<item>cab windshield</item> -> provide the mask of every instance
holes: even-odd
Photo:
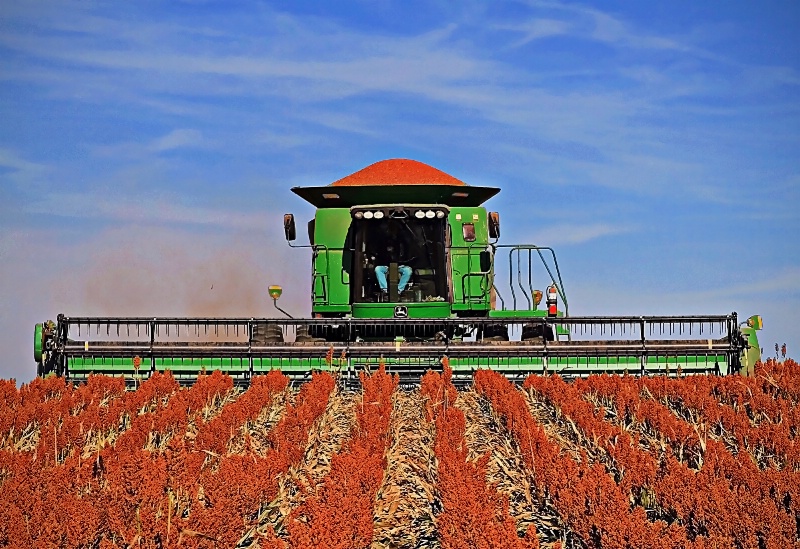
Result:
[[[401,219],[354,219],[351,229],[354,240],[353,267],[351,281],[353,303],[439,301],[447,299],[445,238],[446,218],[418,218],[409,216]],[[383,267],[388,284],[387,292],[382,293],[375,267]],[[402,292],[398,291],[397,285],[405,266],[410,272],[408,283]]]

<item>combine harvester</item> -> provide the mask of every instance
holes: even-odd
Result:
[[[309,245],[297,245],[295,216],[284,215],[284,230],[289,246],[311,250],[311,319],[293,319],[277,305],[282,288],[272,285],[268,290],[283,318],[131,318],[62,316],[35,327],[34,354],[40,377],[53,373],[78,381],[95,372],[145,380],[152,372],[169,370],[182,382],[190,383],[203,371],[221,370],[245,386],[251,377],[276,368],[298,380],[306,379],[313,370],[337,370],[343,379],[357,380],[357,371],[384,363],[389,371],[400,373],[403,383],[417,383],[422,373],[448,359],[456,380],[467,381],[475,369],[491,368],[517,381],[532,373],[558,372],[567,378],[605,372],[639,374],[750,373],[761,354],[755,331],[762,327],[757,315],[740,324],[737,314],[700,316],[571,316],[554,249],[539,245],[499,244],[500,218],[481,205],[500,189],[468,185],[443,172],[417,161],[396,159],[379,162],[326,186],[291,189],[318,209],[308,225]],[[375,262],[392,242],[401,244],[406,256],[382,266],[389,284],[386,292],[380,290]],[[495,267],[508,275],[501,293]],[[410,285],[399,293],[398,282],[405,272]]]

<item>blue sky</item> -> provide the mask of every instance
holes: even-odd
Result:
[[[502,212],[503,242],[552,245],[557,252],[573,314],[762,314],[764,348],[786,342],[791,356],[798,357],[800,316],[800,92],[800,8],[796,2],[602,2],[372,2],[3,2],[0,6],[0,358],[0,377],[32,379],[31,335],[33,324],[56,315],[273,315],[265,286],[283,284],[285,307],[300,315],[308,312],[309,258],[282,242],[281,214],[291,211],[306,221],[313,211],[289,191],[291,186],[326,184],[385,158],[411,158],[433,165],[470,184],[500,186],[503,190],[487,207]]]

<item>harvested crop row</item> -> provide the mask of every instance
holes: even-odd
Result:
[[[652,523],[647,520],[644,510],[639,506],[630,511],[628,499],[600,464],[588,466],[561,454],[560,448],[548,439],[541,427],[534,421],[523,396],[505,377],[488,370],[475,373],[475,388],[490,400],[494,409],[503,419],[506,427],[515,437],[528,467],[534,472],[535,483],[544,488],[562,518],[586,545],[593,547],[633,548],[646,546],[656,548],[683,548],[691,545],[682,529],[659,522]]]
[[[465,430],[465,417],[462,411],[454,407],[457,393],[451,381],[452,373],[445,358],[442,374],[430,371],[423,376],[421,393],[428,398],[427,408],[428,420],[435,420],[436,430],[435,453],[438,462],[438,491],[442,504],[442,510],[437,517],[437,529],[441,545],[444,549],[467,548],[538,548],[539,544],[534,525],[530,527],[523,538],[518,537],[514,519],[509,515],[508,500],[492,486],[487,485],[486,476],[487,464],[492,454],[487,453],[474,462],[467,459],[469,451],[464,438]]]
[[[468,460],[474,461],[487,454],[492,454],[487,466],[487,482],[495,487],[499,493],[505,496],[509,502],[509,513],[515,521],[518,535],[524,536],[532,524],[545,544],[552,544],[567,537],[563,525],[554,508],[541,498],[541,491],[532,483],[532,477],[516,444],[514,437],[509,435],[492,414],[491,405],[473,391],[460,392],[455,406],[465,414],[466,423],[465,440],[469,449]]]
[[[361,371],[362,399],[356,406],[357,422],[349,439],[345,444],[341,452],[332,457],[330,472],[321,485],[316,487],[301,505],[293,510],[286,523],[289,546],[293,548],[312,548],[321,547],[336,548],[367,547],[372,541],[374,532],[373,509],[376,494],[384,477],[385,454],[389,441],[389,427],[392,409],[392,396],[398,384],[398,378],[385,373],[385,369],[382,365],[372,376]]]
[[[278,490],[278,477],[301,459],[307,443],[309,431],[327,407],[328,399],[334,387],[334,380],[328,373],[316,374],[300,390],[293,404],[287,404],[285,414],[269,433],[270,449],[262,454],[252,452],[236,454],[226,453],[212,458],[202,470],[195,489],[199,502],[190,510],[187,518],[182,520],[178,546],[193,547],[235,546],[244,533],[256,525],[263,506],[274,499]],[[260,398],[255,398],[232,416],[240,419],[257,418],[260,412],[259,406],[287,387],[288,379],[275,370],[263,378],[259,392],[264,391]],[[225,439],[226,443],[231,439],[229,434]]]
[[[800,467],[800,445],[795,445],[790,438],[787,426],[771,423],[755,427],[751,425],[746,413],[737,413],[732,407],[723,405],[717,400],[718,390],[715,382],[704,376],[691,376],[681,379],[651,378],[642,381],[643,390],[648,391],[654,399],[665,404],[682,419],[704,421],[711,429],[709,434],[725,442],[732,452],[747,451],[762,468],[770,466],[776,469]]]
[[[657,517],[683,526],[689,539],[699,544],[752,546],[762,540],[770,546],[784,546],[793,539],[789,525],[775,505],[747,494],[739,494],[733,490],[724,464],[736,462],[726,449],[712,441],[704,442],[703,467],[698,471],[691,470],[684,464],[678,463],[671,454],[664,456],[662,447],[650,445],[641,448],[637,437],[629,437],[630,429],[623,429],[620,423],[605,421],[609,417],[604,408],[596,409],[581,396],[593,388],[604,394],[611,392],[608,385],[621,389],[627,406],[625,413],[628,417],[637,407],[634,396],[625,390],[628,384],[636,385],[639,381],[631,378],[627,382],[604,376],[594,376],[568,385],[558,377],[526,380],[526,385],[534,386],[572,418],[584,433],[594,438],[612,460],[606,466],[619,477],[620,485],[631,491],[636,502],[647,507]],[[721,506],[736,514],[741,520],[731,521],[717,511]],[[760,525],[748,524],[747,517],[756,515],[763,519]],[[624,482],[630,471],[634,471],[633,480]],[[647,463],[651,469],[642,468],[641,463]],[[655,407],[649,406],[643,409],[651,412]],[[635,423],[635,416],[629,418]]]
[[[434,506],[437,481],[434,450],[434,424],[425,420],[423,399],[419,392],[399,392],[394,393],[394,406],[390,428],[392,443],[386,454],[387,466],[383,483],[377,494],[375,508],[375,531],[372,549],[380,549],[392,547],[432,547],[437,546]]]
[[[290,466],[287,471],[279,474],[276,480],[277,493],[272,501],[263,506],[255,525],[247,531],[239,542],[238,547],[281,546],[281,541],[275,537],[286,538],[285,521],[292,511],[303,503],[313,487],[320,485],[329,472],[333,455],[340,451],[356,423],[355,410],[359,395],[334,390],[330,395],[324,412],[309,432],[306,446],[302,459]]]
[[[677,461],[694,470],[699,470],[702,464],[705,447],[705,438],[701,440],[700,433],[706,434],[701,427],[679,419],[662,403],[641,397],[641,386],[638,381],[628,377],[608,376],[593,376],[586,380],[576,380],[575,385],[585,399],[592,403],[598,411],[602,410],[606,417],[616,422],[621,428],[638,434],[640,445],[644,445],[651,451],[660,450],[659,457],[663,460],[663,453],[668,447]]]
[[[800,488],[797,482],[795,466],[760,470],[757,464],[758,453],[753,451],[765,446],[750,445],[750,439],[765,443],[764,435],[757,435],[745,418],[732,420],[733,410],[721,405],[707,394],[693,392],[697,387],[697,380],[682,379],[670,384],[649,379],[641,382],[647,394],[659,399],[680,418],[698,427],[698,432],[712,435],[704,441],[705,449],[702,470],[694,477],[667,460],[667,468],[674,481],[664,486],[665,495],[675,490],[675,486],[683,487],[672,494],[673,506],[682,508],[682,515],[707,516],[709,522],[719,523],[720,531],[727,530],[732,538],[744,546],[755,546],[759,544],[771,546],[786,546],[797,538],[797,525],[800,518]],[[726,489],[719,497],[710,501],[702,495],[708,493],[704,485],[712,482],[705,477],[715,477]],[[719,506],[724,504],[715,500],[723,498],[730,502],[727,506],[740,517],[736,522],[717,519]],[[749,452],[739,452],[748,448]],[[765,447],[774,447],[769,443]]]
[[[154,479],[147,458],[136,462],[133,454],[140,457],[153,424],[169,405],[179,392],[172,375],[154,375],[141,387],[142,394],[126,393],[121,400],[123,413],[119,420],[131,426],[119,435],[114,446],[102,445],[90,453],[91,459],[85,459],[86,450],[76,441],[73,445],[78,451],[56,455],[57,459],[42,459],[41,452],[49,456],[55,443],[42,440],[36,449],[11,456],[13,462],[3,460],[3,469],[8,472],[0,489],[1,512],[8,517],[10,525],[26,527],[8,531],[7,539],[12,545],[25,546],[50,544],[72,546],[93,543],[100,539],[135,539],[147,524],[150,488]],[[108,386],[109,379],[97,377],[79,389],[99,396],[107,393],[97,389]],[[55,427],[59,422],[73,430],[72,422],[54,414],[44,424]],[[94,398],[77,417],[82,417],[107,400]],[[98,416],[89,414],[87,418],[88,432],[99,427],[91,421]],[[204,385],[199,383],[196,390],[187,392],[201,393]],[[64,402],[75,401],[66,392]],[[129,502],[135,498],[140,502],[132,507]]]

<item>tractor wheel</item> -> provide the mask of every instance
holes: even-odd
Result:
[[[269,343],[279,343],[284,341],[282,328],[278,325],[262,323],[253,324],[253,331],[251,335],[251,343],[257,345]]]
[[[503,324],[489,324],[484,327],[483,338],[484,341],[509,341],[509,336],[508,327]]]
[[[544,341],[545,339],[548,341],[554,341],[554,336],[552,326],[546,326],[542,324],[524,324],[522,330],[522,335],[521,337],[522,341]]]
[[[296,336],[295,341],[299,343],[300,342],[322,342],[327,340],[323,337],[315,337],[310,334],[308,326],[297,326],[296,331]]]

